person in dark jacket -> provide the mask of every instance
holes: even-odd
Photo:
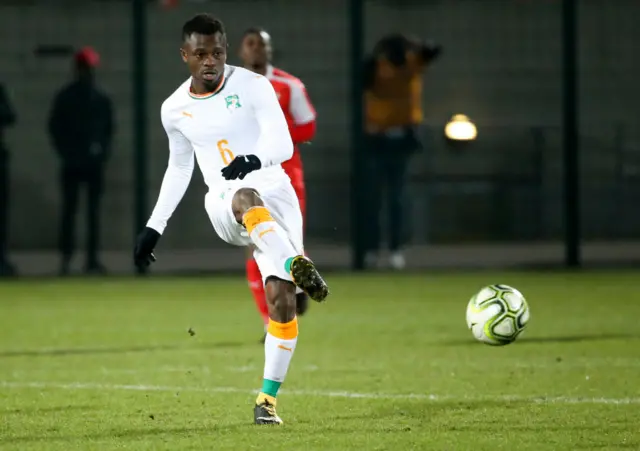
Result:
[[[99,56],[92,48],[86,47],[75,54],[74,59],[75,80],[61,89],[55,97],[49,120],[49,131],[53,145],[61,160],[61,175],[62,211],[60,229],[60,249],[62,256],[61,273],[66,276],[69,272],[75,245],[75,218],[78,208],[78,200],[81,187],[87,188],[87,242],[85,270],[89,273],[102,273],[105,269],[99,260],[100,210],[100,203],[103,191],[103,179],[105,164],[110,154],[112,138],[114,131],[112,104],[108,96],[97,87],[95,80],[95,69],[99,63]]]
[[[9,191],[10,183],[9,160],[9,152],[4,140],[4,129],[14,124],[16,120],[16,115],[8,96],[2,84],[0,84],[0,276],[11,276],[16,274],[16,268],[12,265],[8,259],[8,239],[9,217]]]

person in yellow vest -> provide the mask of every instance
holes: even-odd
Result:
[[[389,233],[387,239],[390,256],[390,265],[395,269],[404,269],[405,259],[402,250],[404,239],[408,235],[406,187],[411,156],[422,147],[418,137],[418,127],[423,120],[422,94],[423,72],[441,53],[441,47],[432,43],[423,43],[400,34],[392,34],[382,38],[375,46],[371,56],[366,59],[364,68],[366,153],[368,161],[368,175],[372,185],[367,192],[371,197],[366,209],[371,216],[366,222],[368,226],[366,266],[380,266],[379,256],[381,237],[380,216],[383,198],[387,200]]]

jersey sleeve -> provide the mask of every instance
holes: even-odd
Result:
[[[290,92],[291,94],[289,107],[290,113],[296,125],[306,124],[315,120],[316,118],[316,112],[308,96],[305,86],[301,82],[296,80],[296,81],[290,84]]]
[[[257,146],[252,152],[260,159],[263,168],[279,164],[290,159],[293,154],[293,145],[286,120],[273,87],[266,77],[258,75],[253,75],[248,85],[249,95],[254,113],[260,129],[260,133]]]
[[[161,113],[162,122],[169,141],[169,159],[156,204],[151,216],[146,225],[162,234],[167,225],[168,221],[182,199],[190,182],[194,166],[194,151],[190,143],[171,121],[164,104]]]

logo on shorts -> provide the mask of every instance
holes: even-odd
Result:
[[[239,96],[235,94],[225,97],[225,99],[227,109],[231,112],[242,107],[242,104],[240,103]]]
[[[258,237],[261,238],[268,233],[272,232],[276,232],[275,231],[274,227],[271,227],[263,231],[259,232]]]

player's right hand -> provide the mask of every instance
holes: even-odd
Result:
[[[261,160],[255,155],[238,155],[232,160],[230,164],[225,167],[221,170],[222,176],[227,180],[233,180],[238,179],[243,180],[248,173],[261,169]]]
[[[153,251],[158,242],[161,235],[155,230],[149,227],[145,227],[137,237],[134,252],[134,263],[137,267],[142,268],[148,267],[152,263],[156,261],[156,258]]]

